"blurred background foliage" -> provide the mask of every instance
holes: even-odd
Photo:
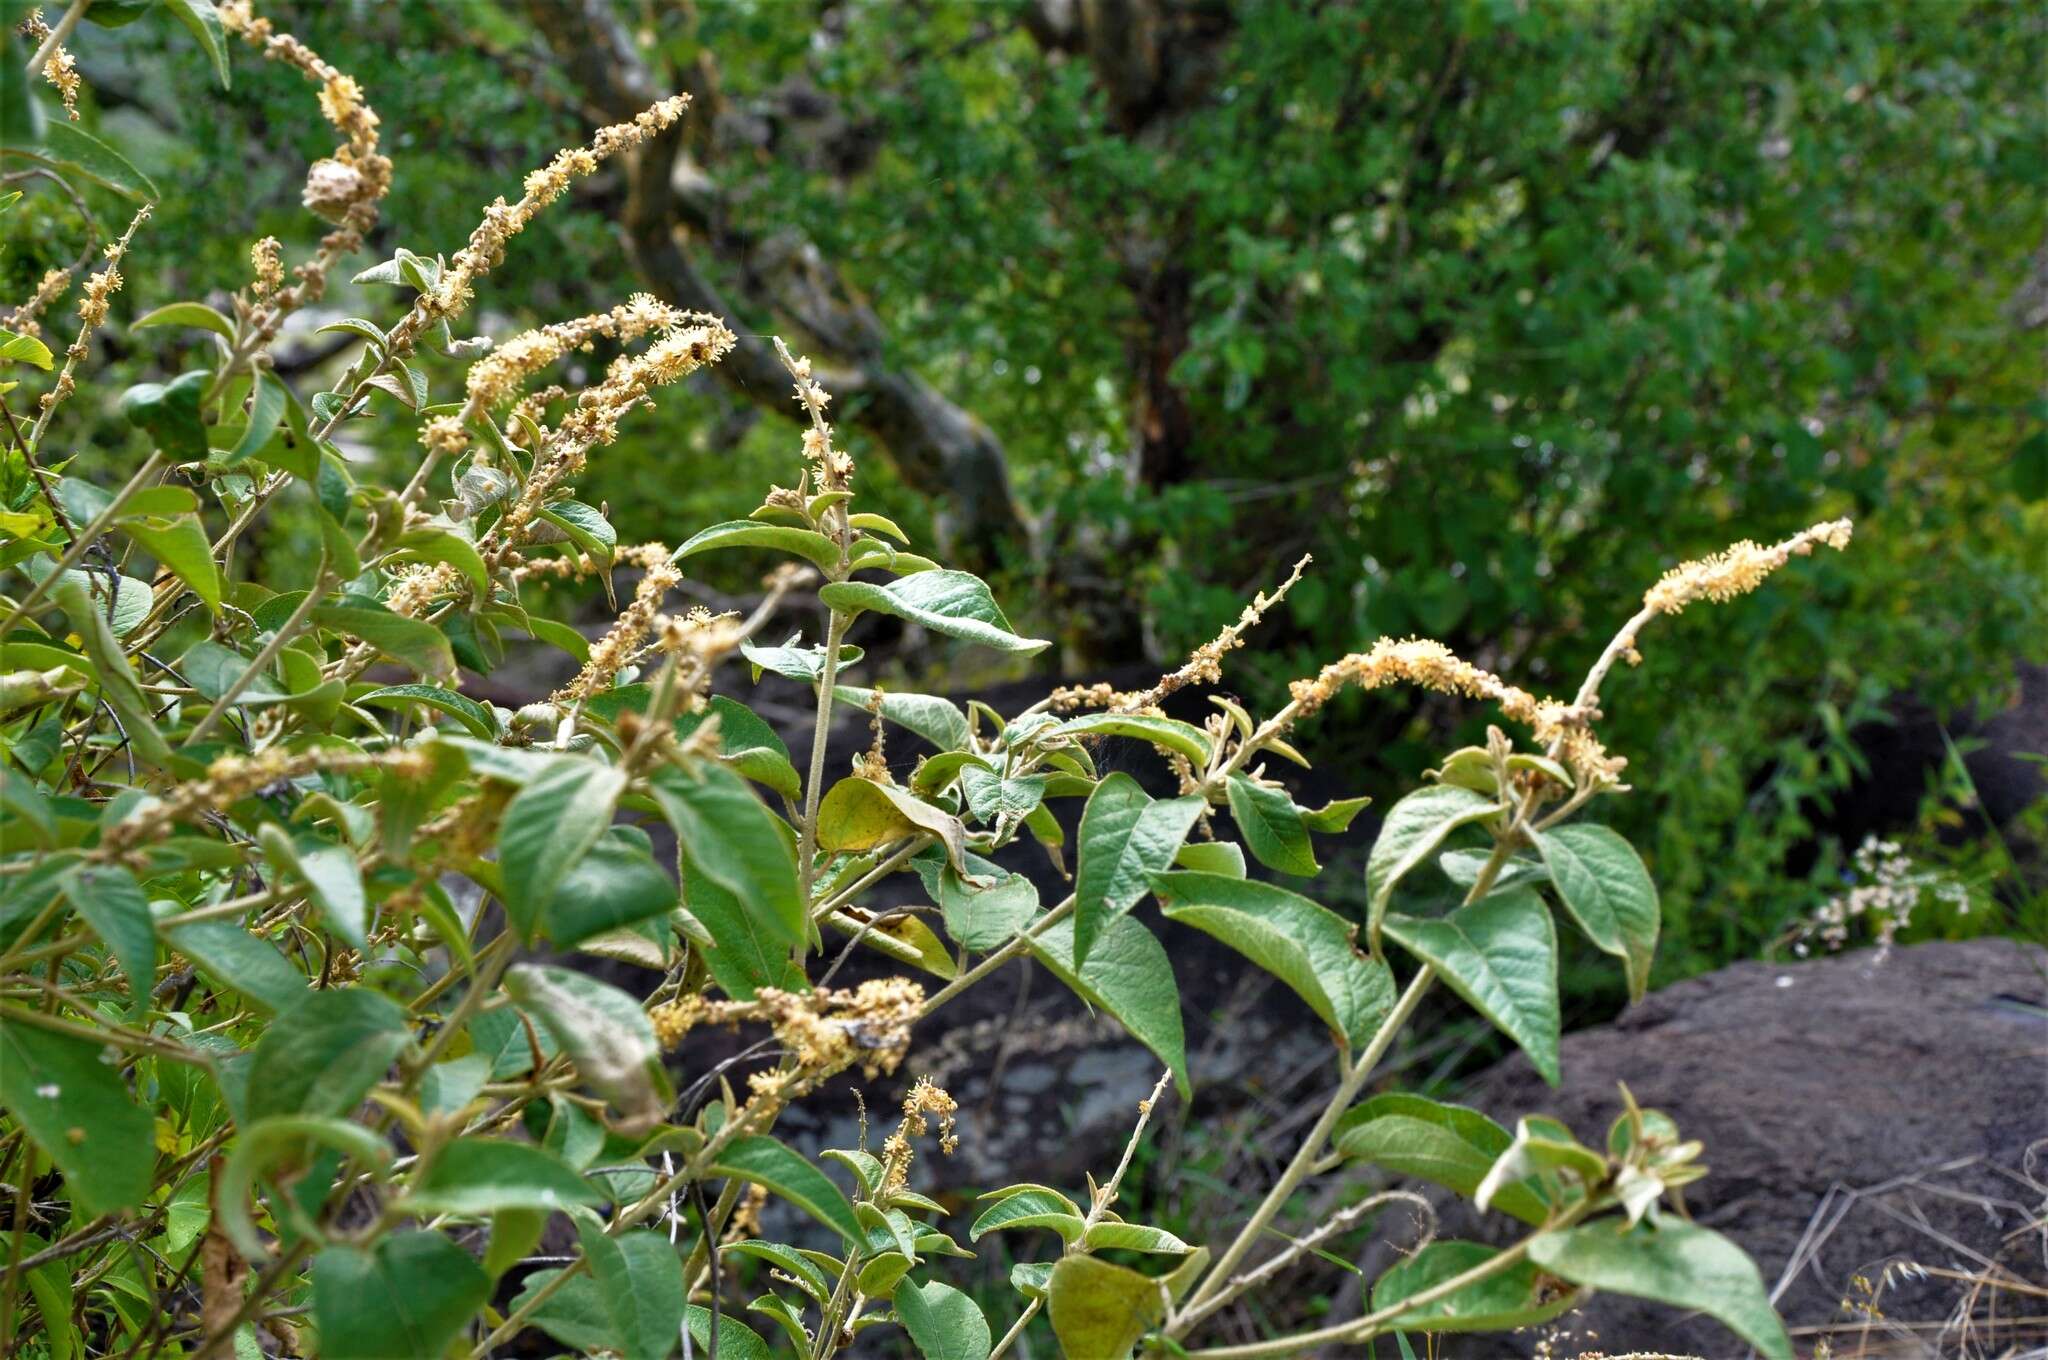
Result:
[[[1785,575],[1733,608],[1694,612],[1645,638],[1643,667],[1609,684],[1609,737],[1648,796],[1623,802],[1666,894],[1669,972],[1756,954],[1827,896],[1850,850],[1832,810],[1865,772],[1860,733],[1913,701],[1955,718],[2008,703],[2019,663],[2048,658],[2048,391],[2045,387],[2048,18],[2029,0],[1447,0],[1436,4],[1277,0],[447,0],[263,5],[361,83],[381,115],[398,178],[373,250],[453,251],[487,204],[558,147],[676,87],[697,98],[687,131],[636,171],[607,171],[519,239],[486,290],[478,326],[492,336],[602,308],[639,288],[727,314],[750,348],[629,426],[586,483],[628,538],[676,542],[705,523],[743,515],[796,466],[790,402],[758,339],[778,332],[818,358],[874,506],[991,577],[1022,628],[1062,639],[1047,676],[1173,662],[1309,552],[1315,568],[1226,681],[1253,700],[1382,634],[1426,633],[1540,691],[1566,686],[1663,567],[1745,536],[1766,540],[1839,513],[1859,520],[1854,550]],[[160,172],[162,205],[138,244],[116,315],[239,287],[253,238],[313,239],[298,186],[331,139],[297,75],[238,54],[226,93],[178,25],[135,23],[80,44],[87,126]],[[1304,744],[1345,789],[1394,790],[1479,719],[1436,701],[1377,693],[1333,706]],[[81,248],[74,208],[43,193],[1,218],[0,295],[14,300]],[[1988,902],[2013,862],[2000,841],[1941,848],[1969,788],[1944,761],[1914,824]],[[340,286],[287,342],[280,370],[305,394],[339,344],[317,324],[390,311],[389,294]],[[112,327],[103,343],[129,382],[208,362],[188,333]],[[134,436],[109,420],[80,434],[81,471],[128,465]],[[305,528],[283,505],[255,547],[288,578]],[[702,584],[727,597],[759,589],[743,566]],[[103,236],[127,214],[112,196],[87,202]],[[417,448],[352,449],[398,468]]]

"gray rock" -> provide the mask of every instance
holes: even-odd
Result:
[[[1935,1357],[2020,1354],[2048,1339],[2038,1323],[2024,1330],[1986,1318],[2039,1317],[2048,1257],[2048,952],[2012,941],[1990,939],[1839,956],[1798,964],[1745,963],[1668,987],[1608,1025],[1565,1038],[1562,1088],[1548,1089],[1519,1054],[1476,1081],[1468,1101],[1507,1122],[1517,1113],[1550,1113],[1596,1144],[1619,1109],[1617,1083],[1626,1082],[1641,1103],[1670,1112],[1685,1135],[1705,1141],[1711,1174],[1687,1193],[1694,1219],[1733,1238],[1756,1259],[1804,1355],[1831,1324],[1837,1356]],[[1720,1359],[1748,1353],[1719,1325],[1623,1297],[1602,1294],[1568,1320],[1554,1352],[1656,1350]],[[1540,1338],[1532,1334],[1450,1352],[1460,1356],[1531,1354]],[[1445,1235],[1483,1236],[1472,1216],[1447,1205]],[[1878,1308],[1862,1351],[1863,1326],[1843,1306]],[[1975,1319],[1968,1349],[1961,1329],[1940,1325],[1966,1315]]]

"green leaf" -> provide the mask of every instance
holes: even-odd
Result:
[[[1494,800],[1471,790],[1447,784],[1420,789],[1400,799],[1390,810],[1368,857],[1368,941],[1377,952],[1380,927],[1394,889],[1401,879],[1428,858],[1454,829],[1489,817],[1500,809]]]
[[[755,680],[764,670],[790,679],[814,685],[821,681],[824,667],[823,647],[806,648],[787,645],[776,647],[759,647],[743,641],[740,650],[752,667]],[[860,648],[844,644],[840,649],[839,669],[843,670],[859,662],[864,654]]]
[[[866,1237],[847,1198],[823,1172],[777,1140],[758,1134],[737,1139],[719,1153],[708,1175],[735,1178],[758,1184],[783,1197],[841,1235],[850,1244],[861,1244]]]
[[[541,932],[560,947],[573,947],[620,928],[674,911],[680,901],[677,885],[652,858],[646,834],[634,827],[613,827],[571,868],[540,913]]]
[[[1080,1238],[1085,1228],[1084,1219],[1072,1201],[1058,1192],[1036,1187],[1024,1187],[996,1201],[977,1217],[969,1231],[970,1241],[977,1241],[990,1232],[1015,1229],[1048,1229],[1057,1233],[1064,1244],[1071,1244]]]
[[[128,742],[140,756],[161,767],[170,764],[171,751],[152,719],[150,705],[105,617],[74,573],[67,572],[56,588],[56,597],[75,630],[79,632],[95,666],[95,677],[102,697],[118,716]]]
[[[1191,724],[1156,716],[1095,713],[1072,718],[1050,729],[1053,734],[1063,736],[1119,736],[1138,740],[1185,757],[1200,770],[1211,758],[1211,743],[1206,733]]]
[[[1794,1352],[1784,1326],[1771,1306],[1754,1262],[1737,1246],[1713,1231],[1667,1217],[1658,1228],[1646,1224],[1621,1233],[1612,1222],[1598,1222],[1535,1237],[1528,1253],[1534,1265],[1578,1284],[1649,1299],[1710,1314],[1771,1360],[1793,1360]]]
[[[229,318],[214,308],[203,303],[186,301],[173,303],[153,309],[129,323],[131,330],[159,326],[184,326],[207,330],[231,341],[235,338],[235,325]],[[281,392],[274,381],[270,379],[270,387]]]
[[[2023,501],[2036,502],[2048,497],[2048,429],[2036,431],[2020,444],[2013,457],[2010,467],[2010,477],[2013,490]]]
[[[350,1246],[331,1246],[317,1255],[310,1270],[314,1316],[320,1335],[320,1353],[329,1360],[391,1360],[397,1356],[438,1357],[490,1298],[491,1280],[469,1254],[437,1232],[401,1232],[380,1239],[370,1251]]]
[[[957,817],[919,799],[904,788],[854,776],[842,780],[826,792],[818,808],[817,844],[827,851],[862,851],[886,845],[921,831],[934,835],[957,868],[963,853],[964,828]]]
[[[305,883],[328,928],[358,951],[366,949],[371,913],[354,849],[309,835],[295,838],[277,823],[267,823],[258,829],[258,842],[275,870],[288,873]]]
[[[771,1353],[766,1343],[753,1331],[725,1311],[717,1316],[717,1354],[720,1360],[770,1360]],[[713,1315],[710,1309],[692,1303],[685,1310],[685,1323],[699,1354],[709,1355]]]
[[[77,1213],[90,1218],[139,1206],[149,1193],[156,1157],[152,1115],[134,1100],[116,1068],[105,1061],[106,1050],[99,1045],[10,1021],[0,1012],[0,1102],[63,1174],[67,1193]]]
[[[836,582],[820,588],[820,600],[834,610],[851,611],[868,610],[902,618],[941,634],[1007,652],[1024,655],[1033,654],[1050,645],[1048,640],[1025,638],[1016,635],[983,581],[969,573],[941,569],[921,572],[881,585],[854,581]]]
[[[1009,1279],[1013,1287],[1028,1298],[1044,1301],[1052,1267],[1051,1263],[1020,1262],[1012,1266]]]
[[[1185,1255],[1195,1249],[1173,1234],[1159,1228],[1132,1223],[1104,1221],[1089,1229],[1085,1236],[1085,1246],[1091,1250],[1129,1250],[1156,1254]]]
[[[428,1114],[455,1113],[475,1099],[490,1076],[491,1061],[487,1055],[472,1050],[458,1058],[444,1059],[427,1068],[420,1076],[418,1098],[421,1109]]]
[[[507,1209],[558,1210],[573,1204],[596,1204],[603,1198],[565,1163],[543,1148],[497,1139],[466,1137],[441,1145],[424,1175],[413,1182],[406,1192],[405,1205],[418,1213],[487,1217]]]
[[[186,372],[167,384],[145,383],[129,387],[120,398],[119,408],[125,420],[146,432],[162,451],[176,461],[203,462],[209,450],[200,406],[211,375],[204,371]]]
[[[1399,1174],[1428,1180],[1471,1198],[1500,1155],[1512,1145],[1510,1133],[1480,1112],[1407,1093],[1391,1092],[1373,1097],[1343,1115],[1332,1134],[1332,1145],[1342,1156],[1379,1165]],[[1547,1218],[1548,1204],[1532,1183],[1509,1183],[1490,1199],[1492,1206],[1525,1222],[1538,1225]]]
[[[42,341],[34,337],[0,330],[0,361],[28,363],[45,371],[51,371],[53,364],[53,358],[50,350]]]
[[[153,593],[148,582],[126,576],[113,576],[72,569],[66,571],[53,590],[58,603],[63,605],[65,588],[74,585],[85,591],[91,603],[82,607],[98,612],[106,621],[115,638],[125,638],[139,626],[153,606]],[[20,564],[20,570],[38,582],[49,575],[55,564],[40,558],[32,558]],[[114,601],[110,611],[104,594],[111,580]],[[9,643],[10,651],[26,644]]]
[[[119,865],[87,865],[72,867],[61,876],[65,895],[106,945],[127,978],[131,997],[137,1011],[146,1008],[155,977],[156,940],[147,898],[133,874]]]
[[[617,531],[598,509],[577,501],[557,501],[538,510],[538,517],[560,529],[579,550],[590,557],[601,567],[609,567],[614,559],[617,540]]]
[[[523,1277],[521,1292],[512,1300],[511,1311],[523,1310],[547,1288],[551,1291],[528,1314],[532,1325],[566,1347],[586,1355],[595,1352],[618,1352],[624,1345],[615,1332],[611,1309],[603,1290],[588,1270],[572,1276],[559,1287],[551,1288],[563,1272],[557,1268],[531,1272]]]
[[[228,51],[222,24],[213,0],[163,0],[164,5],[185,24],[208,56],[223,89],[229,88],[231,84]]]
[[[248,1118],[251,1122],[275,1115],[343,1116],[350,1114],[397,1058],[411,1038],[410,1021],[404,1009],[386,997],[362,987],[314,992],[275,1020],[254,1047],[249,1070]]]
[[[1043,801],[1050,776],[1043,774],[1003,777],[979,765],[963,766],[959,774],[959,782],[972,814],[978,821],[991,826],[1006,822],[1013,825],[1033,813]]]
[[[491,593],[491,583],[487,568],[472,539],[461,526],[437,518],[408,529],[395,541],[395,551],[384,559],[384,565],[417,562],[441,563],[455,568],[466,580],[476,596],[488,599]]]
[[[1243,774],[1233,774],[1227,782],[1227,795],[1231,811],[1246,844],[1255,858],[1273,870],[1303,878],[1320,872],[1300,810],[1284,790],[1254,783]]]
[[[496,719],[486,707],[453,689],[425,684],[403,684],[383,687],[359,696],[354,702],[380,708],[402,710],[413,705],[424,705],[456,719],[472,734],[486,741],[495,740],[498,734]]]
[[[536,1019],[574,1063],[582,1082],[608,1099],[625,1120],[627,1130],[650,1128],[664,1117],[674,1097],[650,1020],[637,1002],[618,989],[568,969],[520,963],[507,971],[502,987],[509,996]]]
[[[1296,809],[1297,814],[1310,831],[1324,834],[1337,834],[1348,830],[1357,813],[1370,804],[1370,796],[1333,800],[1316,810]]]
[[[1499,1332],[1537,1325],[1559,1315],[1580,1303],[1582,1298],[1570,1293],[1546,1299],[1544,1282],[1536,1266],[1522,1260],[1498,1272],[1393,1318],[1386,1326],[1435,1333],[1488,1331]],[[1420,1251],[1386,1271],[1373,1286],[1372,1307],[1375,1313],[1396,1306],[1404,1300],[1482,1266],[1500,1255],[1496,1249],[1472,1242],[1441,1240],[1426,1244]]]
[[[310,612],[313,624],[349,639],[361,641],[420,674],[431,677],[452,677],[457,667],[448,639],[433,625],[374,606],[356,605],[318,605]]]
[[[1143,1336],[1164,1319],[1166,1300],[1157,1281],[1136,1271],[1087,1255],[1066,1255],[1054,1265],[1047,1285],[1048,1311],[1056,1339],[1066,1356],[1094,1360],[1124,1360]]]
[[[489,1241],[483,1261],[484,1270],[495,1280],[530,1254],[538,1244],[550,1217],[542,1211],[513,1209],[501,1211],[492,1217]]]
[[[664,1360],[678,1344],[686,1310],[686,1290],[681,1257],[665,1236],[648,1229],[608,1236],[591,1219],[577,1218],[578,1237],[611,1320],[611,1335],[626,1360]]]
[[[988,1360],[993,1345],[990,1327],[979,1308],[967,1295],[943,1283],[934,1281],[918,1286],[898,1289],[891,1300],[897,1318],[925,1360]]]
[[[1384,931],[1410,952],[1435,967],[1449,987],[1522,1047],[1539,1073],[1553,1086],[1559,1084],[1558,1051],[1560,1028],[1555,927],[1546,908],[1531,890],[1524,888],[1497,893],[1438,918],[1387,917]]]
[[[1191,1093],[1178,988],[1168,956],[1154,935],[1134,918],[1127,916],[1114,920],[1097,938],[1084,965],[1075,962],[1072,920],[1058,922],[1027,940],[1033,955],[1082,999],[1109,1013],[1174,1072],[1177,1088],[1184,1100]]]
[[[624,772],[594,759],[564,756],[553,759],[519,793],[505,810],[498,833],[498,855],[506,911],[525,938],[532,939],[541,922],[541,916],[576,863],[592,848],[613,820],[618,798],[628,783]]]
[[[828,1300],[834,1286],[834,1280],[804,1254],[783,1244],[759,1240],[747,1240],[727,1245],[721,1250],[752,1257],[763,1261],[791,1276],[815,1303],[822,1304]]]
[[[272,1014],[289,1011],[309,995],[308,981],[272,944],[232,921],[201,921],[180,925],[174,912],[157,916],[157,927],[167,947],[186,955],[213,984],[241,994]]]
[[[763,986],[794,992],[810,990],[803,974],[791,957],[792,945],[777,928],[771,930],[766,915],[753,911],[746,902],[685,860],[682,873],[684,901],[689,912],[713,938],[714,946],[702,951],[702,957],[717,984],[735,999],[751,1000]]]
[[[1508,1149],[1498,1157],[1474,1193],[1474,1201],[1482,1211],[1491,1207],[1494,1198],[1516,1183],[1538,1176],[1551,1183],[1549,1172],[1568,1172],[1584,1186],[1599,1184],[1607,1175],[1607,1164],[1600,1154],[1580,1144],[1569,1128],[1559,1121],[1546,1116],[1525,1116],[1518,1120],[1515,1135]]]
[[[193,645],[178,661],[178,672],[208,701],[218,701],[250,667],[251,658],[218,643],[203,640]],[[234,701],[235,707],[255,707],[288,701],[293,697],[268,674],[259,671],[244,687]]]
[[[1470,890],[1492,857],[1490,852],[1467,850],[1447,850],[1438,858],[1438,866],[1457,887]],[[1510,856],[1497,871],[1490,891],[1497,892],[1521,885],[1539,883],[1547,880],[1547,871],[1540,863],[1518,856]]]
[[[186,584],[216,614],[221,606],[222,587],[209,539],[197,516],[188,514],[174,517],[146,516],[123,516],[118,527],[149,553],[160,565]]]
[[[1036,916],[1041,902],[1035,884],[1026,876],[997,871],[993,885],[976,886],[942,861],[925,879],[941,909],[947,932],[964,948],[984,952],[1004,945]],[[919,869],[922,874],[928,866],[920,862]]]
[[[1116,771],[1104,778],[1087,800],[1078,829],[1079,856],[1075,888],[1074,939],[1077,958],[1085,961],[1098,937],[1110,923],[1129,912],[1151,887],[1149,875],[1165,869],[1173,860],[1205,805],[1199,794],[1155,802],[1130,775]]]
[[[131,200],[155,200],[160,196],[156,184],[124,156],[106,143],[67,121],[54,121],[45,125],[40,145],[14,145],[0,149],[74,171]]]
[[[863,512],[848,515],[848,523],[850,527],[887,535],[898,543],[908,547],[909,541],[908,537],[896,522],[880,514]]]
[[[942,751],[965,750],[970,746],[969,725],[965,714],[950,700],[926,694],[886,692],[853,686],[837,685],[834,692],[838,701],[867,712],[877,693],[881,694],[881,713],[884,718],[918,735]]]
[[[650,789],[674,829],[692,877],[707,877],[739,902],[773,940],[790,947],[804,939],[807,920],[791,834],[786,824],[767,808],[740,776],[721,766],[706,762],[689,772],[672,765],[661,768],[649,781]]]
[[[1631,1001],[1640,1000],[1646,990],[1661,919],[1656,888],[1639,856],[1624,838],[1609,828],[1591,823],[1575,823],[1532,834],[1560,901],[1589,937],[1602,951],[1623,957]]]
[[[713,717],[717,718],[721,756],[736,772],[777,792],[793,802],[801,795],[801,782],[783,741],[766,722],[734,699],[721,695],[712,697],[705,710],[678,718],[675,725],[678,741],[695,731],[699,725]]]
[[[766,547],[802,558],[828,573],[836,570],[840,563],[840,546],[834,539],[814,530],[770,524],[749,520],[736,520],[714,525],[696,534],[677,549],[670,560],[675,563],[698,553],[731,547]]]
[[[1176,867],[1239,878],[1246,877],[1246,863],[1242,847],[1234,842],[1208,841],[1185,843],[1175,855],[1173,863]]]
[[[1187,871],[1153,874],[1151,882],[1161,896],[1167,918],[1199,928],[1251,959],[1299,994],[1350,1049],[1363,1045],[1390,1011],[1394,998],[1392,979],[1384,963],[1360,955],[1354,947],[1355,928],[1333,912],[1308,899],[1266,883]]]

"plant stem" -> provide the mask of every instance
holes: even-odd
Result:
[[[1318,1119],[1283,1172],[1243,1228],[1218,1259],[1189,1301],[1190,1311],[1226,1286],[1233,1270],[1262,1235],[1314,1165],[1334,1125],[1351,1104],[1394,1039],[1436,980],[1435,970],[1426,964],[1414,977],[1355,1062],[1350,1066]]]
[[[957,978],[925,1001],[916,1018],[921,1020],[980,980],[995,969],[1027,949],[1031,940],[1072,913],[1077,900],[1071,895],[1025,930],[1020,932],[1004,945],[984,958],[979,964]]]
[[[326,555],[323,550],[313,585],[290,615],[244,670],[213,704],[208,712],[187,737],[181,748],[188,749],[203,740],[246,688],[258,678],[302,627],[328,588],[330,581]]]
[[[928,833],[919,833],[906,840],[902,846],[859,878],[856,882],[812,910],[812,920],[822,923],[836,910],[852,901],[875,883],[892,873],[906,861],[934,842],[935,837]]]
[[[1363,1342],[1383,1333],[1396,1318],[1485,1280],[1520,1263],[1538,1237],[1572,1224],[1591,1210],[1589,1200],[1546,1227],[1466,1271],[1354,1321],[1267,1341],[1182,1352],[1188,1360],[1262,1360],[1291,1355],[1311,1348]]]
[[[808,910],[816,878],[817,811],[820,802],[831,710],[833,706],[840,648],[847,626],[847,617],[835,609],[831,614],[825,644],[825,655],[817,695],[816,715],[805,790],[805,803],[799,839],[798,862],[804,903]],[[804,940],[797,944],[797,963],[801,966]]]
[[[989,1360],[997,1360],[1022,1333],[1042,1307],[1042,1299],[1033,1298],[1015,1323],[1008,1329],[990,1352]]]
[[[24,1245],[29,1215],[29,1201],[33,1178],[33,1156],[20,1149],[20,1176],[14,1188],[9,1261],[4,1280],[0,1280],[0,1354],[14,1355],[15,1306],[24,1257]]]
[[[151,455],[101,512],[78,534],[55,568],[33,587],[29,593],[0,624],[0,637],[11,631],[27,614],[39,604],[49,589],[81,560],[97,537],[107,528],[125,505],[163,465],[165,460],[161,450],[154,450]]]

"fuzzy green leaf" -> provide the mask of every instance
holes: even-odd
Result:
[[[1169,866],[1205,805],[1199,795],[1155,801],[1128,775],[1118,771],[1105,777],[1089,797],[1080,820],[1074,932],[1077,959],[1086,960],[1096,940],[1111,922],[1129,912],[1151,887],[1148,876]]]
[[[1559,1006],[1557,984],[1557,941],[1550,913],[1532,891],[1524,888],[1491,895],[1440,918],[1387,917],[1384,931],[1413,954],[1434,966],[1450,988],[1522,1047],[1538,1071],[1552,1086],[1558,1083]]]
[[[1792,1360],[1794,1353],[1784,1326],[1773,1309],[1754,1263],[1738,1246],[1713,1231],[1667,1217],[1658,1228],[1645,1224],[1622,1233],[1611,1219],[1538,1236],[1530,1245],[1529,1259],[1539,1267],[1578,1284],[1663,1302],[1678,1308],[1699,1310],[1713,1316],[1771,1360]]]
[[[922,1285],[896,1289],[892,1299],[895,1315],[925,1360],[988,1360],[993,1345],[989,1323],[971,1298],[946,1284],[934,1281]]]
[[[1369,855],[1367,874],[1368,898],[1368,940],[1376,952],[1382,920],[1396,886],[1404,876],[1430,857],[1452,831],[1498,812],[1496,801],[1472,790],[1450,785],[1422,788],[1400,799],[1390,810]]]
[[[1246,844],[1256,859],[1275,871],[1299,877],[1313,876],[1320,871],[1301,812],[1284,790],[1255,783],[1242,774],[1233,774],[1227,782],[1227,796],[1233,817]]]
[[[105,1049],[101,1045],[35,1028],[0,1015],[0,1102],[64,1174],[66,1192],[77,1212],[89,1218],[138,1206],[149,1193],[156,1156],[150,1113],[134,1101],[117,1068],[104,1061]]]
[[[1191,1094],[1178,987],[1167,953],[1150,931],[1136,919],[1126,916],[1115,919],[1099,934],[1084,964],[1077,964],[1074,953],[1074,929],[1072,919],[1056,923],[1028,940],[1034,956],[1083,999],[1110,1014],[1173,1071],[1182,1098]]]
[[[314,1319],[319,1327],[322,1355],[333,1360],[393,1360],[393,1356],[439,1356],[489,1299],[492,1281],[470,1255],[438,1232],[400,1232],[381,1239],[369,1251],[351,1246],[330,1246],[315,1258],[311,1270]]]
[[[838,582],[824,586],[819,593],[821,601],[833,610],[881,612],[917,623],[932,631],[1002,651],[1023,655],[1034,654],[1050,644],[1048,640],[1019,637],[994,601],[987,584],[969,573],[941,569],[919,572],[883,585],[852,581]]]
[[[1598,824],[1576,823],[1533,834],[1538,850],[1562,904],[1601,951],[1624,958],[1630,1000],[1640,1000],[1645,992],[1660,925],[1660,912],[1656,888],[1638,854],[1620,834]]]
[[[806,1159],[773,1138],[755,1135],[739,1138],[720,1152],[707,1174],[745,1180],[760,1185],[790,1201],[854,1245],[866,1239],[850,1203],[834,1183]]]
[[[1365,1043],[1394,1003],[1392,979],[1384,963],[1361,955],[1354,946],[1355,927],[1313,901],[1267,883],[1188,871],[1153,874],[1151,881],[1169,919],[1196,927],[1222,941],[1286,983],[1352,1049]]]

